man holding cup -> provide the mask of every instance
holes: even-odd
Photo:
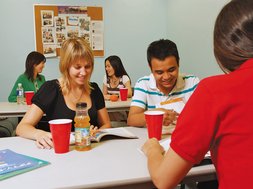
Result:
[[[179,71],[179,57],[177,47],[175,43],[169,40],[165,39],[160,39],[162,40],[155,41],[150,44],[147,50],[147,58],[151,73],[149,76],[145,76],[139,79],[136,84],[134,90],[134,95],[132,99],[131,105],[128,117],[128,125],[133,126],[145,126],[146,124],[144,113],[147,110],[159,110],[164,112],[163,121],[163,126],[169,126],[175,122],[179,114],[182,110],[185,104],[190,97],[200,80],[196,76],[180,74]]]

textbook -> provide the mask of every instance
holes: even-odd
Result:
[[[106,139],[124,138],[133,139],[137,139],[138,137],[126,129],[122,127],[118,127],[116,128],[112,128],[104,129],[96,133],[94,137],[91,137],[91,141],[96,142],[100,142],[102,138],[103,140]]]
[[[91,137],[91,142],[100,142],[101,140],[105,140],[121,138],[132,139],[137,139],[138,137],[129,131],[125,128],[121,127],[116,127],[118,128],[110,128],[101,130],[95,134],[96,135]],[[70,140],[70,144],[74,144],[75,142],[75,138],[74,133],[71,133]]]
[[[30,171],[46,165],[51,164],[48,162],[43,160],[17,153],[11,150],[7,149],[3,150],[0,150],[0,181],[13,176]]]

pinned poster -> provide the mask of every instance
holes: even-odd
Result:
[[[68,6],[46,5],[34,5],[35,36],[36,50],[42,53],[47,57],[55,57],[60,55],[60,49],[62,44],[66,39],[76,37],[83,37],[90,45],[92,49],[95,56],[104,56],[104,37],[103,16],[103,12],[102,7],[75,6]]]

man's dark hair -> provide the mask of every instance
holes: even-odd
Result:
[[[176,59],[178,66],[179,64],[179,56],[176,44],[170,40],[166,39],[161,39],[156,41],[155,41],[150,44],[147,50],[147,60],[149,64],[150,68],[151,66],[151,62],[152,58],[155,58],[161,60],[165,60],[165,58],[172,56],[174,56]]]

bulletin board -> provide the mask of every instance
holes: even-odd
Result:
[[[54,57],[60,55],[60,50],[62,42],[67,39],[76,36],[80,37],[84,37],[89,43],[93,51],[94,56],[100,57],[104,56],[104,42],[103,11],[102,7],[75,6],[69,6],[47,5],[34,5],[34,13],[35,35],[36,51],[43,53],[47,57]]]

